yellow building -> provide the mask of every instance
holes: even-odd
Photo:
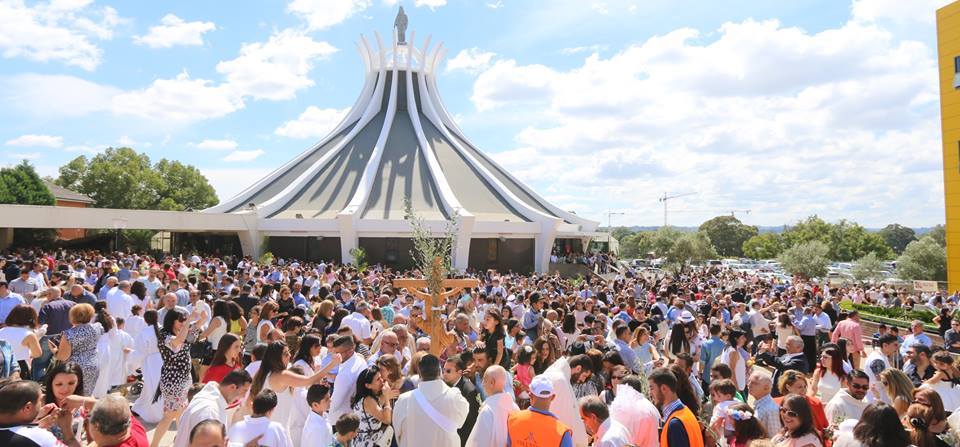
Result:
[[[960,1],[956,1],[938,10],[936,14],[937,22],[937,39],[939,68],[944,174],[948,276],[948,286],[951,293],[960,290]]]

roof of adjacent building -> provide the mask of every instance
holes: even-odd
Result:
[[[88,196],[57,185],[49,181],[43,180],[47,187],[54,196],[56,200],[85,203],[96,203],[93,199]]]

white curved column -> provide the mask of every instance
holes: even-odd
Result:
[[[456,220],[458,229],[457,234],[457,244],[454,248],[453,259],[453,267],[459,271],[464,271],[467,267],[469,252],[469,242],[475,220],[475,216],[463,207],[456,197],[424,133],[417,108],[413,85],[413,73],[408,71],[406,76],[407,102],[407,109],[423,156],[433,181],[437,188],[443,206],[448,216]],[[418,88],[420,79],[422,75],[418,77]],[[411,34],[411,43],[413,40],[413,34]]]
[[[318,172],[338,154],[342,151],[345,146],[352,141],[355,137],[380,111],[382,104],[381,100],[385,86],[386,78],[385,70],[381,69],[373,93],[368,99],[364,112],[357,123],[345,137],[333,148],[313,163],[307,170],[275,196],[260,206],[261,215],[270,216],[285,205],[304,187],[309,183]],[[381,62],[383,52],[381,46]]]
[[[379,168],[385,146],[395,117],[398,79],[398,70],[394,64],[388,103],[382,127],[377,141],[358,184],[357,188],[347,206],[337,214],[336,219],[341,232],[341,249],[343,262],[354,262],[353,256],[349,252],[354,248],[358,247],[358,238],[356,230],[361,213],[367,202]]]

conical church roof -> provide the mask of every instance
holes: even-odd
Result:
[[[232,198],[206,212],[248,212],[252,203],[264,219],[332,219],[342,213],[358,214],[364,220],[403,220],[405,201],[409,200],[415,213],[428,220],[454,219],[459,214],[472,214],[478,221],[533,222],[552,217],[592,232],[596,224],[556,207],[514,177],[469,141],[446,110],[438,93],[435,75],[445,51],[442,44],[431,50],[429,37],[418,50],[410,43],[398,44],[395,36],[392,47],[385,47],[380,36],[376,35],[377,50],[372,50],[368,40],[361,35],[358,49],[366,66],[364,87],[352,109],[330,134],[312,147]]]

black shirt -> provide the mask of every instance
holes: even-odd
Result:
[[[484,340],[485,345],[484,349],[489,360],[491,362],[496,360],[498,352],[497,346],[499,341],[504,343],[503,354],[500,365],[509,371],[511,363],[510,354],[505,345],[505,334],[501,332],[493,332],[485,335]]]

